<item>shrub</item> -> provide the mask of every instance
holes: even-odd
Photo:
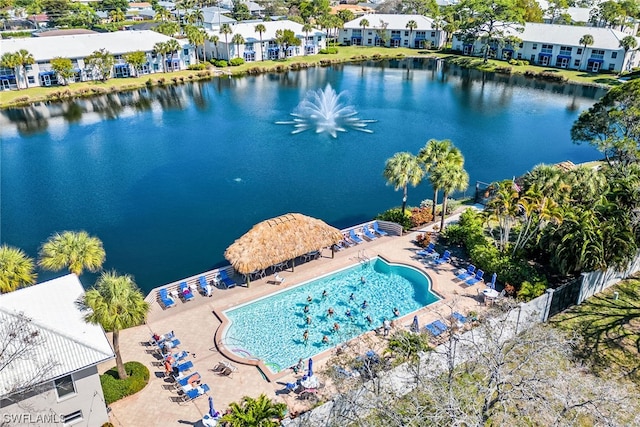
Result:
[[[335,47],[328,47],[324,49],[320,49],[319,54],[336,54],[338,53],[338,49]]]
[[[430,208],[424,208],[421,207],[417,208],[411,208],[411,221],[412,227],[418,227],[427,223],[431,222],[433,219]]]
[[[211,60],[213,65],[220,68],[229,66],[226,60],[221,59],[213,60],[213,59]]]
[[[191,64],[188,66],[188,70],[203,70],[206,68],[206,64],[202,63],[197,63],[199,64]]]
[[[511,74],[512,72],[512,68],[510,67],[497,67],[493,70],[497,73],[504,74]]]
[[[545,293],[547,287],[546,282],[541,281],[539,282],[532,283],[528,281],[523,281],[520,287],[520,289],[517,293],[518,299],[526,302],[531,300]]]
[[[420,247],[426,248],[433,240],[433,238],[436,233],[426,232],[425,233],[419,234],[417,235],[416,240],[416,244]]]
[[[427,208],[431,209],[433,205],[433,201],[430,199],[426,199],[422,201],[421,200],[420,207],[423,208]]]
[[[443,237],[446,241],[448,245],[456,246],[460,246],[464,245],[466,237],[466,233],[463,227],[459,224],[449,224],[443,232]]]
[[[229,62],[231,66],[238,66],[244,64],[245,62],[243,58],[235,58],[231,59],[230,62]]]
[[[460,202],[454,199],[448,198],[447,201],[446,215],[449,215],[453,213],[457,208],[461,206]]]
[[[147,367],[138,362],[133,361],[124,363],[125,370],[129,376],[126,380],[120,380],[118,376],[117,369],[114,367],[100,376],[100,380],[103,391],[106,404],[108,405],[127,396],[134,394],[143,389],[149,381],[149,371]]]
[[[406,209],[404,213],[401,212],[401,208],[392,208],[376,216],[376,219],[393,222],[397,223],[401,225],[405,231],[410,229],[412,225],[411,222],[411,215]]]

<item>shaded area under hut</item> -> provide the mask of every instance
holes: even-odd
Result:
[[[294,270],[296,258],[315,252],[319,252],[326,247],[331,247],[333,257],[333,245],[341,241],[343,236],[339,230],[318,219],[296,213],[291,213],[263,221],[253,226],[248,232],[238,239],[226,249],[224,256],[238,273],[245,275],[249,284],[250,276],[259,272],[263,272],[269,268],[291,262],[290,267]]]

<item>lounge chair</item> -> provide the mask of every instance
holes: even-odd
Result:
[[[379,229],[378,222],[376,221],[375,220],[372,224],[372,225],[374,232],[381,236],[385,236],[389,234],[388,233],[384,231]]]
[[[457,312],[453,312],[451,315],[451,318],[460,324],[463,324],[467,322],[467,318],[463,315]]]
[[[333,250],[336,251],[341,251],[345,249],[346,249],[345,245],[342,240],[339,242],[333,245]]]
[[[340,242],[346,247],[351,247],[357,244],[351,240],[347,234],[343,234],[343,240]]]
[[[377,236],[369,230],[369,229],[368,225],[366,225],[362,227],[362,232],[365,238],[370,239],[368,240],[373,240],[377,239]]]
[[[274,275],[274,280],[276,284],[280,284],[284,282],[286,279],[283,277],[278,274],[280,273],[276,273],[275,277]]]
[[[434,264],[438,265],[443,264],[449,261],[450,261],[451,255],[450,251],[446,250],[445,250],[444,254],[440,257],[435,260],[434,259]]]
[[[432,336],[437,337],[444,333],[445,332],[449,329],[442,321],[438,320],[435,321],[429,324],[425,325],[425,328]]]
[[[416,251],[416,255],[420,257],[424,257],[429,256],[435,253],[435,244],[431,241],[426,248],[422,250]]]
[[[186,392],[183,396],[184,401],[190,401],[195,399],[209,392],[210,390],[209,386],[207,384],[203,384]]]
[[[171,340],[166,340],[162,342],[158,345],[158,350],[159,350],[161,354],[168,353],[171,349],[176,348],[181,344],[180,340],[176,338]]]
[[[171,307],[175,305],[175,302],[171,296],[170,297],[166,288],[163,288],[158,291],[161,302],[165,309]]]
[[[181,378],[175,380],[174,386],[178,389],[181,389],[189,384],[189,380],[194,376],[196,375],[200,378],[198,381],[202,380],[201,379],[201,375],[197,372],[193,373],[191,373]]]
[[[223,369],[216,373],[221,376],[226,376],[231,377],[232,375],[236,370],[228,366],[227,366],[223,368]]]
[[[237,368],[229,362],[223,361],[221,361],[211,370],[216,373],[220,373],[227,369],[231,370],[233,372],[237,371]]]
[[[466,284],[470,286],[474,285],[482,280],[484,272],[483,271],[483,270],[478,269],[475,276],[471,278],[466,281]]]
[[[208,284],[206,279],[205,276],[199,276],[198,281],[198,285],[200,290],[204,296],[206,296],[211,297],[212,293],[211,285]]]
[[[227,275],[226,270],[219,270],[219,276],[220,280],[225,287],[227,289],[234,288],[237,284],[236,282]]]
[[[193,367],[194,366],[192,361],[187,361],[183,363],[175,366],[174,369],[175,370],[179,373],[180,373],[191,370]]]
[[[359,244],[364,242],[363,239],[362,239],[356,234],[354,229],[351,229],[349,232],[349,237],[354,243]]]
[[[461,280],[465,281],[470,278],[474,276],[476,272],[476,268],[473,264],[469,264],[469,265],[466,270],[458,274],[457,275],[456,277]]]
[[[187,284],[186,281],[184,281],[180,283],[179,290],[180,290],[180,294],[184,300],[185,301],[189,301],[193,299],[194,297],[193,293]]]
[[[188,356],[188,352],[184,350],[180,352],[172,355],[171,357],[173,358],[175,362],[179,362],[186,358]],[[170,355],[168,354],[164,356],[165,359]]]

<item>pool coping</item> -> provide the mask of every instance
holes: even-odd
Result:
[[[288,367],[284,367],[280,372],[276,373],[272,372],[264,361],[260,359],[249,359],[238,355],[231,350],[227,348],[223,340],[226,329],[230,326],[232,322],[225,314],[226,308],[224,311],[213,307],[212,312],[216,316],[220,323],[214,334],[214,343],[218,351],[226,358],[233,362],[243,365],[255,366],[268,382],[275,382],[291,374]],[[444,296],[434,290],[435,279],[426,271],[419,269],[415,266],[404,262],[398,262],[392,261],[377,253],[375,257],[380,258],[388,264],[392,264],[399,265],[413,269],[426,276],[429,280],[429,291],[437,296],[437,300],[414,311],[396,319],[397,320],[402,320],[414,315],[419,311],[445,300]],[[347,344],[367,334],[374,334],[375,330],[368,330],[338,345],[322,351],[312,356],[322,358],[329,354],[341,345]],[[287,291],[280,289],[259,298],[248,301],[240,305],[250,304],[257,300],[268,297],[279,292]],[[319,277],[327,276],[348,268],[351,266],[334,270],[324,275],[318,276]],[[316,278],[302,282],[294,287],[302,286],[312,280],[318,279]]]

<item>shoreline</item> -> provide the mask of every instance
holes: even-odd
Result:
[[[577,77],[584,77],[581,72],[534,66],[523,66],[513,65],[503,61],[490,60],[485,64],[481,58],[432,51],[420,51],[416,52],[406,48],[395,49],[391,52],[381,52],[381,48],[368,51],[374,53],[367,55],[363,53],[372,48],[357,48],[340,46],[339,49],[346,50],[347,54],[302,56],[282,61],[270,61],[246,63],[240,66],[221,69],[210,66],[204,70],[183,70],[174,72],[149,74],[141,77],[113,78],[104,82],[98,81],[79,82],[64,86],[46,87],[34,87],[27,89],[9,91],[7,97],[4,92],[0,92],[0,110],[24,107],[43,102],[57,102],[85,98],[112,93],[126,92],[146,88],[171,86],[191,82],[212,80],[220,77],[235,78],[254,75],[295,71],[317,67],[326,67],[340,64],[387,60],[419,59],[442,60],[461,67],[490,73],[508,75],[522,75],[528,78],[559,84],[570,84],[607,89],[622,83],[614,75],[602,74],[588,76],[590,80],[571,78],[572,73]],[[361,54],[349,54],[349,51]]]

